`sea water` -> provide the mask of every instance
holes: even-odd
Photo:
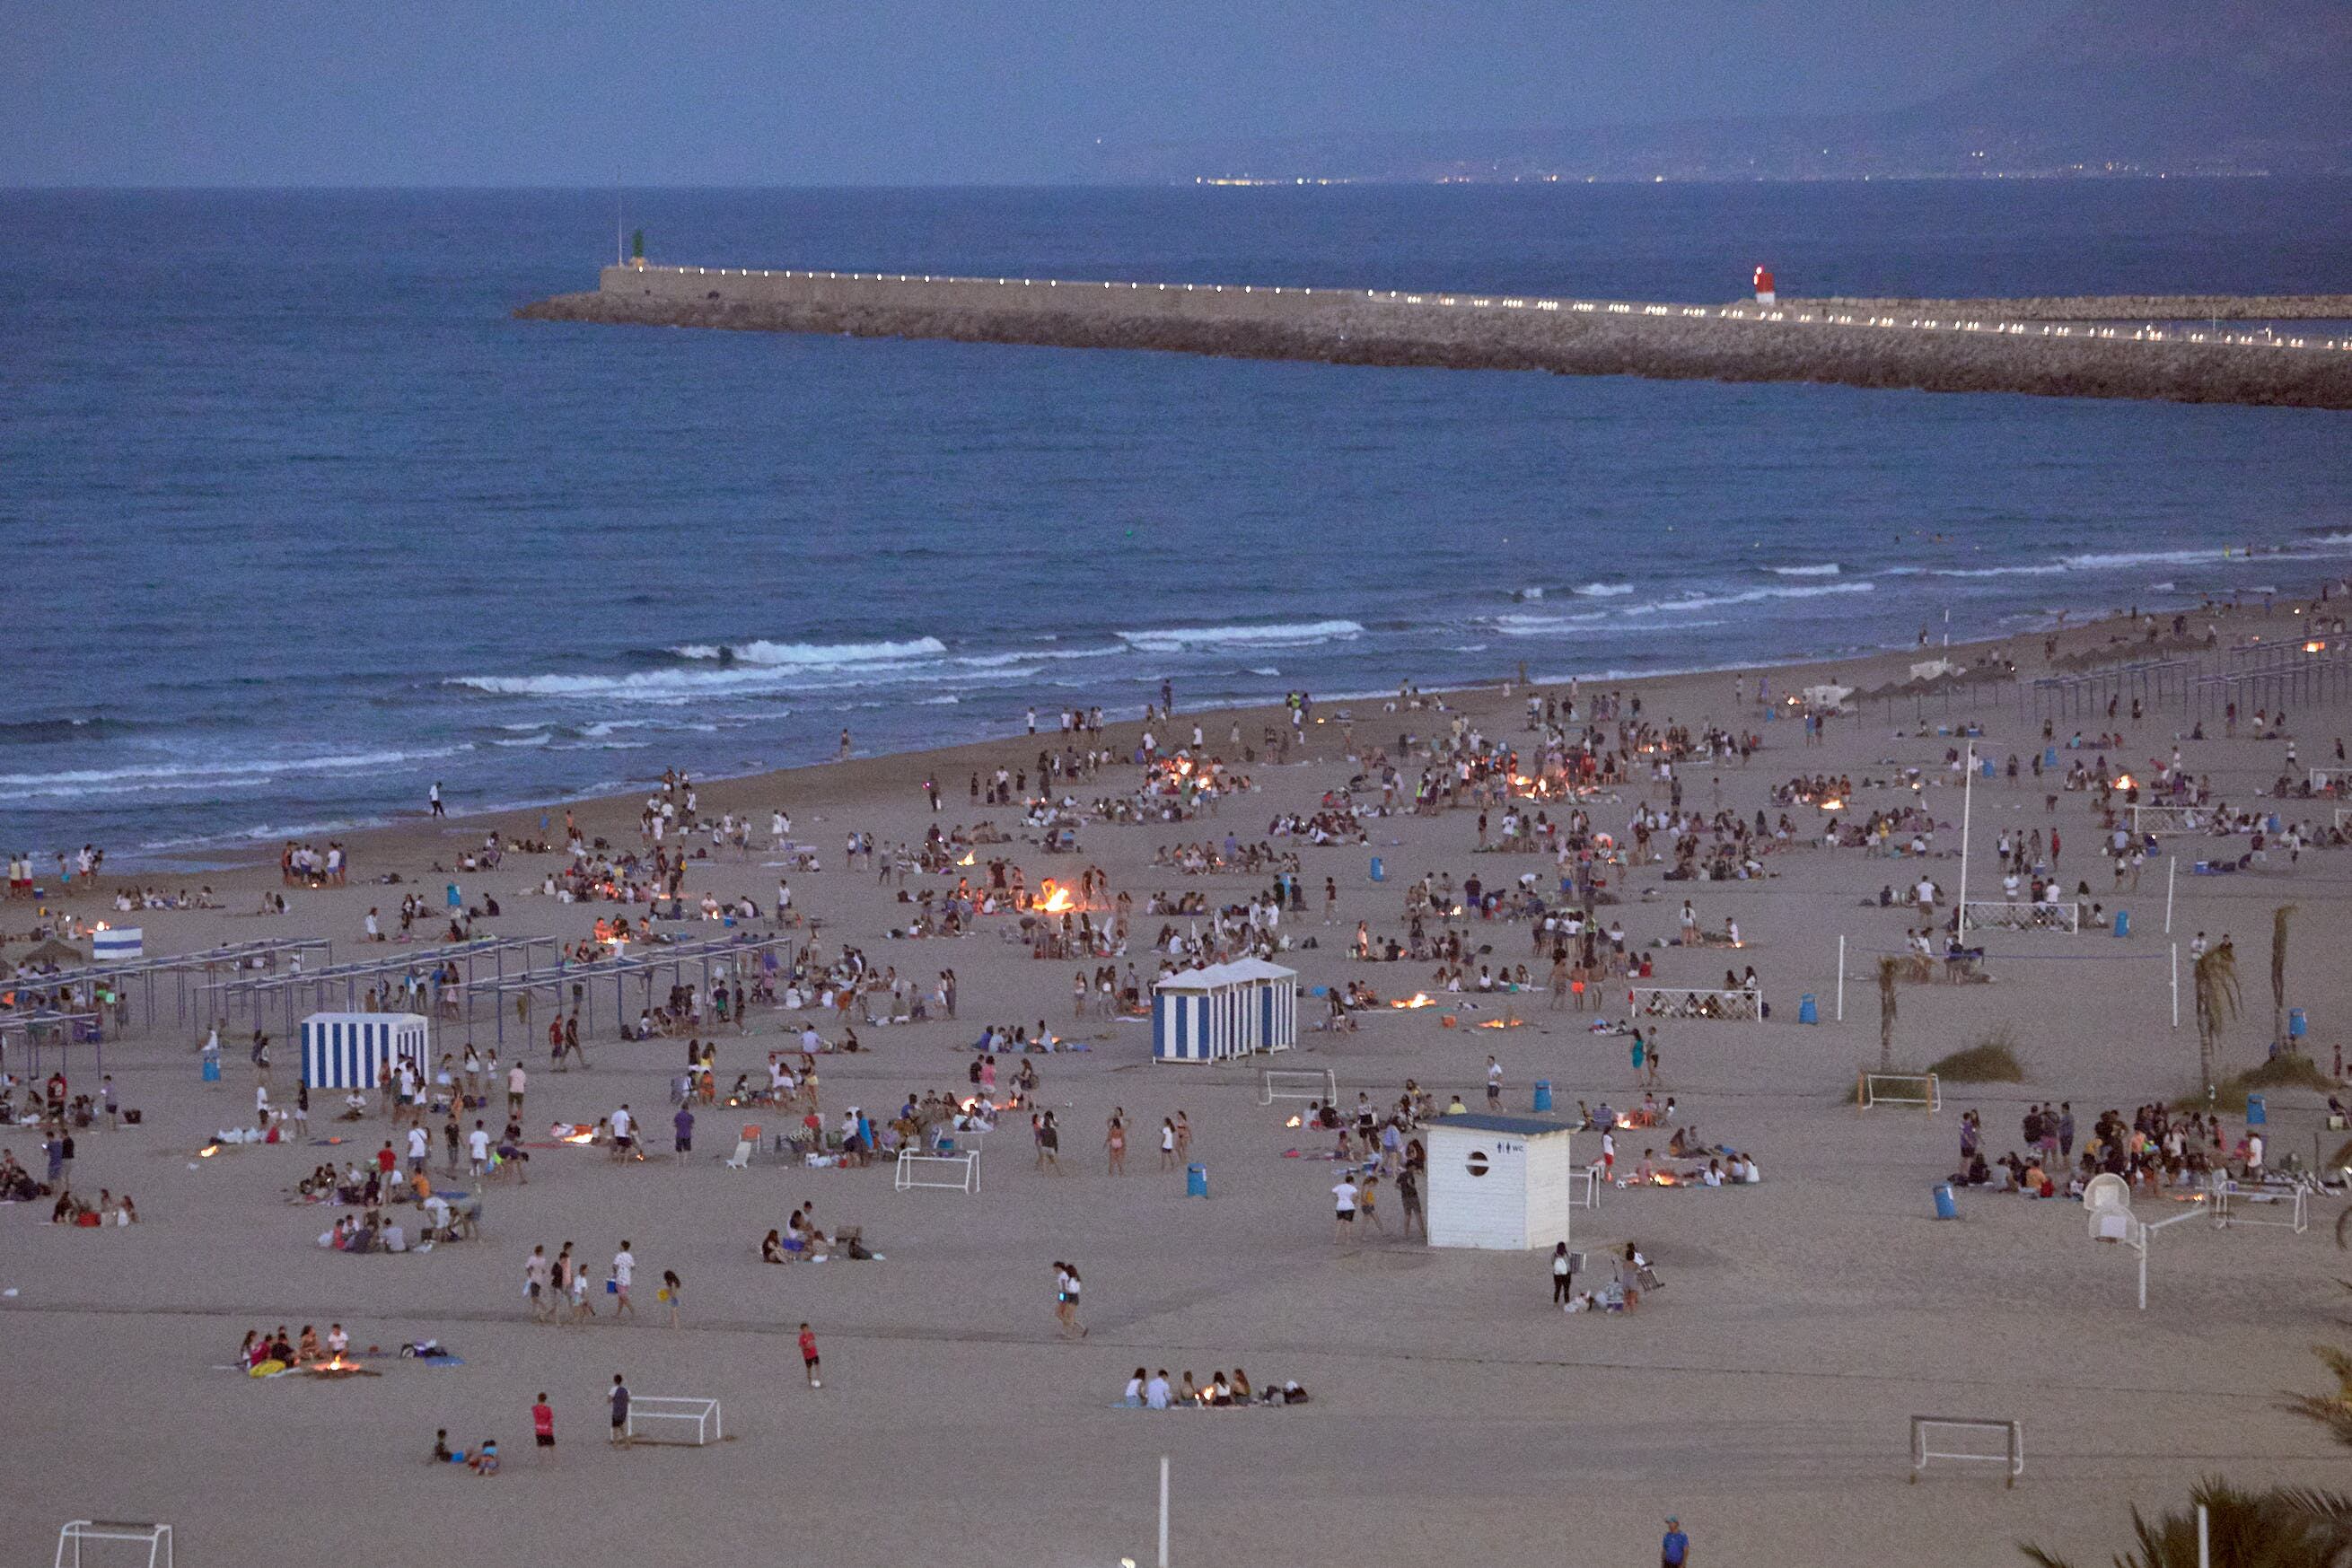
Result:
[[[670,765],[716,776],[830,757],[845,726],[860,750],[908,748],[1055,727],[1066,704],[1131,717],[1170,680],[1181,706],[1490,681],[1524,667],[1543,680],[1846,654],[1916,641],[2024,632],[2055,615],[2306,585],[2352,568],[2352,445],[2342,413],[1252,362],[1150,354],[523,323],[513,307],[593,283],[623,231],[642,227],[656,261],[1094,278],[1470,288],[1646,300],[1725,301],[1766,263],[1787,296],[2352,290],[2352,183],[2120,181],[1784,186],[856,191],[12,193],[11,297],[1,311],[0,529],[8,565],[0,726],[0,847],[47,851],[96,841],[121,861],[201,858],[206,845],[309,835],[420,810],[435,779],[457,810],[635,787]]]

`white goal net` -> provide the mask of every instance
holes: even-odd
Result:
[[[1259,1104],[1269,1105],[1285,1099],[1315,1100],[1328,1104],[1335,1102],[1338,1092],[1335,1074],[1331,1070],[1262,1069],[1260,1076]]]
[[[1856,1102],[1861,1110],[1885,1106],[1919,1108],[1933,1113],[1940,1111],[1940,1086],[1936,1074],[1885,1074],[1866,1072],[1862,1074]]]
[[[721,1405],[719,1399],[678,1396],[635,1396],[631,1399],[624,1433],[631,1441],[656,1441],[703,1447],[724,1438]]]

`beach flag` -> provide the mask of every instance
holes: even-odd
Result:
[[[94,962],[102,962],[138,958],[143,956],[143,929],[139,927],[120,927],[95,931],[92,939]]]

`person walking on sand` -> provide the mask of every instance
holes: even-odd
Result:
[[[610,1413],[610,1441],[614,1443],[627,1442],[631,1396],[622,1374],[617,1372],[613,1376],[612,1387],[608,1396]]]
[[[536,1447],[543,1460],[553,1461],[555,1445],[553,1414],[547,1392],[541,1391],[530,1409]]]
[[[1573,1276],[1572,1266],[1567,1242],[1563,1240],[1556,1245],[1550,1262],[1553,1303],[1564,1306],[1570,1301]]]
[[[1167,1171],[1177,1168],[1177,1142],[1175,1125],[1172,1118],[1164,1118],[1160,1136],[1160,1170]]]
[[[1689,1562],[1690,1542],[1677,1518],[1670,1516],[1665,1521],[1665,1533],[1662,1541],[1661,1554],[1661,1568],[1685,1568]]]
[[[1106,1139],[1108,1174],[1115,1176],[1123,1174],[1127,1135],[1122,1114],[1116,1109],[1108,1123]]]
[[[1088,1331],[1078,1317],[1082,1287],[1079,1272],[1074,1264],[1057,1260],[1055,1265],[1056,1271],[1056,1313],[1058,1331],[1063,1337],[1085,1338]]]
[[[613,1260],[611,1277],[614,1297],[614,1319],[616,1323],[624,1316],[635,1317],[631,1293],[635,1261],[628,1239],[623,1239]]]
[[[545,1322],[549,1319],[551,1304],[550,1292],[552,1278],[552,1268],[542,1244],[535,1247],[526,1263],[525,1273],[525,1293],[535,1321]]]
[[[442,784],[437,779],[430,788],[428,793],[429,812],[431,817],[436,818],[446,817],[442,797]]]
[[[1629,1051],[1630,1058],[1634,1082],[1637,1087],[1643,1083],[1647,1054],[1647,1043],[1639,1027],[1633,1030]]]
[[[1402,1215],[1401,1228],[1403,1235],[1409,1239],[1417,1226],[1425,1241],[1428,1235],[1416,1170],[1409,1164],[1397,1176],[1396,1182]]]
[[[1360,1195],[1358,1186],[1344,1174],[1331,1190],[1335,1202],[1335,1240],[1346,1244],[1353,1231]]]
[[[657,1291],[657,1300],[667,1307],[668,1326],[673,1329],[679,1328],[682,1301],[682,1281],[674,1270],[665,1270],[662,1275],[662,1282]]]
[[[1385,1237],[1385,1228],[1377,1212],[1377,1198],[1379,1181],[1378,1176],[1366,1176],[1359,1191],[1358,1208],[1361,1222]]]
[[[816,1342],[810,1324],[804,1321],[799,1324],[798,1344],[803,1361],[804,1372],[809,1386],[813,1389],[821,1389],[820,1359]]]

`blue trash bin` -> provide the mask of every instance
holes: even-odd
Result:
[[[2127,937],[2130,934],[2128,911],[2119,910],[2116,913],[2113,927],[2114,936],[2119,938]]]
[[[1385,870],[1382,857],[1373,855],[1370,862],[1370,879],[1376,883],[1385,882]]]
[[[2249,1127],[2266,1125],[2266,1097],[2263,1093],[2256,1092],[2247,1096],[2246,1123]]]
[[[1980,760],[1980,776],[1989,779],[1996,778],[1996,764],[1991,758],[1988,758]]]
[[[2274,813],[2270,813],[2265,820],[2265,831],[2271,834],[2276,834],[2282,831],[2282,822],[2280,817]]]
[[[2300,1039],[2305,1037],[2307,1032],[2307,1021],[2304,1009],[2297,1008],[2289,1009],[2288,1019],[2288,1034],[2291,1039]]]
[[[1803,993],[1801,997],[1798,1018],[1800,1024],[1818,1024],[1818,1009],[1816,996],[1812,993]]]
[[[1539,1113],[1551,1111],[1554,1104],[1552,1085],[1549,1080],[1538,1080],[1534,1082],[1533,1094],[1533,1109]]]
[[[210,1083],[220,1082],[222,1077],[219,1058],[215,1055],[207,1054],[202,1064],[202,1081]]]
[[[1936,1184],[1933,1189],[1933,1196],[1936,1216],[1938,1220],[1952,1220],[1958,1218],[1956,1197],[1954,1190],[1949,1183]]]
[[[2058,748],[2053,745],[2045,747],[2042,762],[2045,770],[2053,769],[2058,767]]]
[[[446,884],[446,906],[453,910],[461,907],[462,901],[459,885],[453,882]]]
[[[1204,1164],[1193,1163],[1187,1166],[1186,1197],[1206,1198],[1209,1195],[1207,1168]]]

